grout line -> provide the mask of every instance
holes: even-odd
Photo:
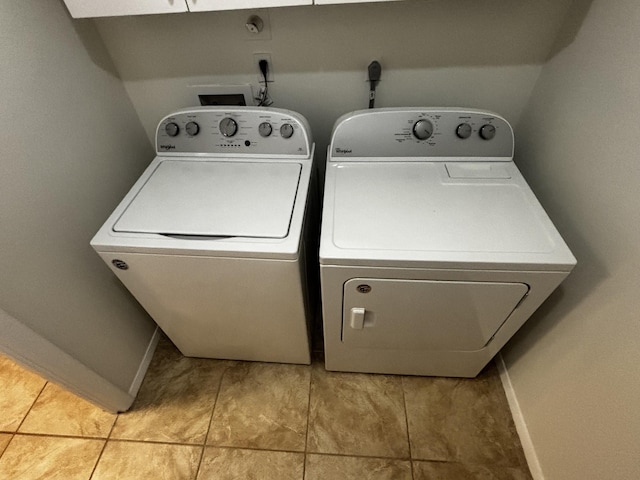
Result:
[[[14,433],[18,433],[21,427],[37,402],[46,387],[49,383],[48,381],[45,381],[45,383],[38,394],[36,396],[34,400],[20,422]]]
[[[411,447],[410,433],[409,426],[407,404],[406,399],[404,381],[405,383],[405,377],[401,375],[401,388],[403,399],[403,404],[405,416],[405,420],[406,426],[408,447],[409,455],[409,459],[411,474],[411,478],[414,479],[413,459],[413,455]]]
[[[9,447],[15,436],[15,433],[10,433],[11,438],[9,440],[0,454],[0,460],[4,454]]]
[[[313,355],[312,360],[309,369],[309,389],[307,406],[306,425],[305,443],[304,450],[303,475],[303,480],[304,480],[306,473],[306,465],[308,449],[308,443],[310,427],[310,415],[311,395],[313,379],[313,369],[314,371],[313,362]]]
[[[104,444],[100,452],[96,461],[89,477],[89,479],[93,478],[93,476],[105,450],[110,437],[115,427],[118,418],[119,418],[120,414],[118,413],[112,424],[108,434],[106,438],[104,440]]]
[[[0,432],[1,433],[14,433],[12,434],[28,437],[45,437],[50,438],[73,439],[100,440],[108,440],[108,437],[94,436],[71,435],[69,434],[44,433],[40,432]]]
[[[228,370],[232,365],[228,364],[222,373],[219,380],[218,387],[216,392],[214,401],[210,416],[208,425],[207,430],[205,434],[201,452],[196,471],[196,479],[197,479],[201,466],[203,460],[208,437],[211,427],[216,407],[217,406],[223,380]],[[237,364],[233,364],[234,367]]]
[[[413,460],[409,457],[393,457],[381,455],[368,455],[348,453],[342,454],[344,453],[320,452],[305,452],[308,454],[318,455],[325,456],[342,457],[355,458],[374,459],[378,459],[398,461],[410,461]]]

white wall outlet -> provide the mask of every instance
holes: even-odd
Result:
[[[267,82],[271,83],[275,81],[274,76],[274,70],[272,61],[270,53],[254,53],[253,56],[254,69],[257,74],[258,79],[259,83],[264,81],[259,65],[260,60],[266,60],[268,63]]]

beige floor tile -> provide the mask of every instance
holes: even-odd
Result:
[[[466,465],[457,463],[435,462],[419,462],[414,462],[414,480],[532,480],[529,472],[520,468],[493,466]]]
[[[203,447],[193,446],[115,441],[110,440],[106,446],[91,480],[191,480],[195,478]]]
[[[136,399],[130,411],[119,415],[110,438],[182,443],[204,444],[205,438],[223,371],[234,362],[183,357],[172,345],[164,342],[159,345]]]
[[[10,359],[0,355],[0,431],[15,432],[45,385],[46,381],[39,376],[27,370],[16,364]]]
[[[48,383],[33,406],[19,429],[19,433],[33,433],[59,435],[96,437],[107,437],[116,418],[115,414],[109,413],[54,384]]]
[[[409,461],[386,459],[309,454],[306,459],[305,474],[304,480],[328,480],[332,479],[341,480],[412,480],[411,465]]]
[[[13,436],[12,434],[0,434],[0,456],[1,456]]]
[[[304,454],[300,453],[221,448],[211,447],[206,447],[198,475],[196,480],[302,480],[304,467]]]
[[[0,479],[41,480],[88,480],[97,461],[104,444],[105,440],[18,435],[13,438],[0,459]]]
[[[427,377],[403,377],[412,456],[414,459],[458,462],[476,464],[499,465],[518,467],[526,464],[507,402],[495,367],[491,366],[474,379],[431,378]]]
[[[244,362],[227,369],[223,378],[213,416],[207,441],[208,445],[284,450],[305,451],[310,378],[310,367],[303,365],[292,365]]]
[[[395,376],[326,372],[322,364],[314,363],[312,373],[308,440],[307,451],[317,453],[331,453],[380,457],[408,458],[409,452],[401,379]]]

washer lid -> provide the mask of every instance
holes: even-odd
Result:
[[[288,234],[302,166],[294,162],[278,163],[182,160],[166,160],[161,162],[112,228],[117,232],[150,233],[172,235],[276,238],[285,238]]]

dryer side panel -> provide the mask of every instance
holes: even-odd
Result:
[[[344,284],[343,299],[342,341],[345,346],[384,349],[471,351],[482,349],[490,340],[528,292],[529,286],[522,283],[454,281],[354,278]]]

